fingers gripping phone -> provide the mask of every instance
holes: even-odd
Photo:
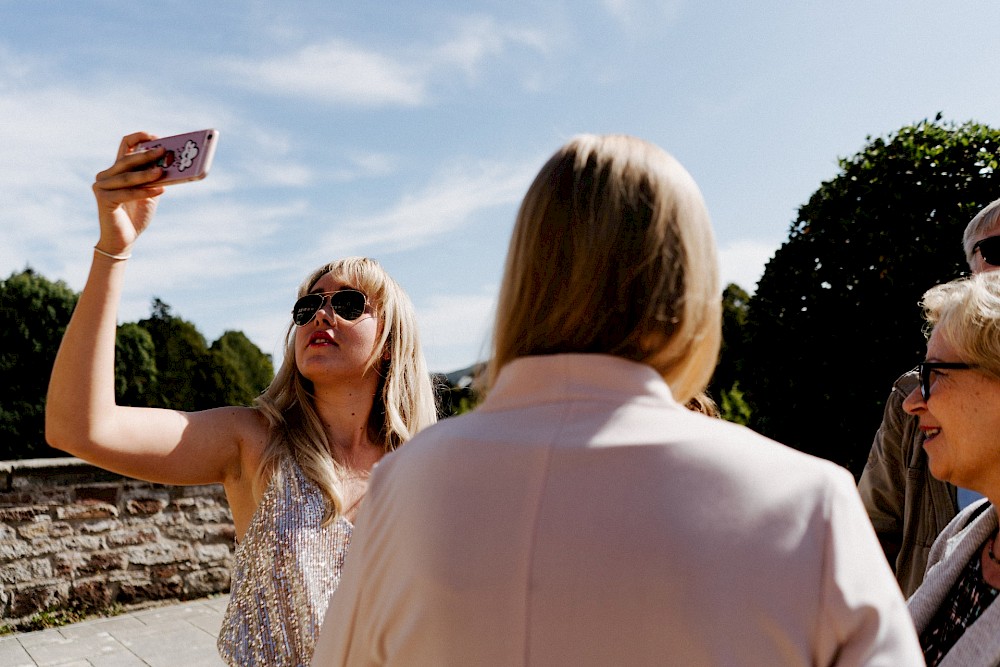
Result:
[[[152,184],[157,186],[176,184],[200,180],[207,176],[212,163],[219,132],[213,128],[142,142],[135,147],[135,152],[148,150],[162,146],[167,152],[154,164],[163,168],[163,175]]]

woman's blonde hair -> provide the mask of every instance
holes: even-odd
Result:
[[[652,365],[665,379],[681,404],[705,388],[716,366],[721,338],[721,304],[714,239],[707,211],[695,181],[673,157],[654,145],[633,137],[581,135],[572,139],[546,163],[530,187],[520,207],[510,244],[499,298],[493,337],[493,353],[486,381],[490,386],[503,366],[518,357],[562,353],[604,353]]]
[[[436,405],[430,377],[421,348],[413,308],[408,296],[374,259],[359,257],[351,257],[323,265],[311,273],[298,290],[299,298],[309,292],[320,278],[329,273],[365,294],[376,315],[379,325],[376,343],[366,364],[378,373],[379,379],[368,424],[368,437],[388,452],[394,450],[418,432],[436,421]],[[316,483],[329,503],[327,522],[345,511],[339,483],[346,473],[344,466],[332,456],[329,442],[314,406],[312,382],[301,375],[295,362],[294,324],[290,324],[285,339],[284,361],[274,379],[255,404],[269,422],[269,440],[257,471],[256,484],[265,484],[275,470],[278,459],[287,451],[293,454],[307,477]]]
[[[924,294],[921,302],[928,325],[943,336],[959,355],[962,362],[973,364],[1000,379],[1000,272],[985,272],[932,287]]]

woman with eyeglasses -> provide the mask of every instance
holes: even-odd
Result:
[[[221,656],[231,665],[299,665],[308,663],[331,592],[336,588],[353,529],[353,520],[375,462],[436,420],[434,396],[418,338],[412,306],[404,292],[373,259],[351,258],[326,264],[310,274],[300,288],[287,335],[283,362],[274,380],[252,407],[229,407],[193,412],[120,406],[115,403],[114,372],[116,321],[126,264],[136,240],[152,220],[162,188],[155,184],[162,170],[152,164],[162,149],[142,153],[132,152],[137,143],[154,137],[140,132],[123,138],[114,165],[97,175],[93,188],[99,211],[100,231],[89,276],[55,360],[47,398],[46,433],[49,444],[101,467],[128,476],[164,484],[223,484],[232,513],[237,537],[230,600],[218,641]]]
[[[922,304],[931,329],[925,362],[918,367],[920,383],[904,400],[904,409],[918,417],[931,472],[936,478],[979,492],[986,497],[959,513],[936,539],[930,553],[925,578],[908,603],[928,666],[993,665],[1000,663],[1000,603],[994,602],[1000,590],[1000,543],[996,504],[1000,499],[1000,272],[987,272],[937,286],[924,293]]]
[[[711,224],[698,188],[684,168],[662,149],[634,137],[583,135],[561,147],[534,178],[517,215],[499,295],[488,392],[476,410],[429,428],[377,467],[358,520],[358,532],[314,654],[314,665],[875,665],[919,664],[919,647],[903,602],[847,470],[760,437],[750,430],[684,407],[708,385],[720,347],[721,296]]]

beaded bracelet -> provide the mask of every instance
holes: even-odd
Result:
[[[127,260],[132,256],[131,253],[123,254],[113,254],[102,250],[95,245],[94,250],[98,253],[109,258],[117,260]]]

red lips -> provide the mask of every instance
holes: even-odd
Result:
[[[333,337],[328,331],[316,331],[309,337],[309,345],[316,345],[335,344]]]

